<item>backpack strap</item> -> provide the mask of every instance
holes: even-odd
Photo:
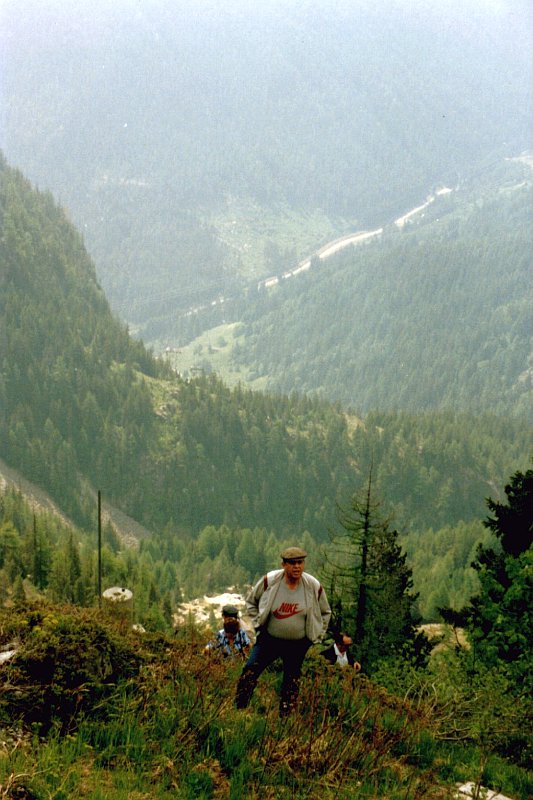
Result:
[[[263,578],[263,591],[267,591],[266,590],[268,587],[268,575],[265,574]]]

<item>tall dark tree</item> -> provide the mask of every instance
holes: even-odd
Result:
[[[346,506],[337,505],[337,519],[342,529],[340,532],[331,532],[331,546],[325,549],[325,559],[324,576],[328,588],[333,611],[333,623],[336,628],[351,629],[357,642],[361,642],[365,638],[366,626],[366,612],[368,581],[368,552],[370,544],[377,536],[377,531],[384,523],[376,517],[379,504],[372,500],[372,470],[370,470],[367,488],[363,495],[359,492],[354,493]]]
[[[496,534],[501,542],[503,552],[514,557],[518,556],[529,549],[533,542],[533,470],[529,470],[524,473],[518,472],[511,477],[510,483],[505,486],[505,491],[507,498],[507,504],[495,502],[490,497],[487,501],[487,506],[494,516],[487,518],[484,524]]]
[[[343,629],[354,636],[357,652],[366,672],[371,672],[382,659],[400,654],[422,658],[427,651],[427,641],[416,631],[414,611],[417,595],[412,593],[412,572],[397,542],[398,532],[390,527],[389,520],[379,516],[379,503],[373,499],[372,473],[371,469],[365,491],[354,494],[346,507],[338,506],[338,521],[342,530],[331,535],[332,542],[325,552],[324,581],[329,590],[333,611],[333,624],[336,629]]]
[[[496,534],[499,546],[489,547],[480,546],[472,566],[478,571],[480,586],[479,592],[471,601],[469,608],[469,628],[476,658],[488,665],[502,663],[513,678],[517,687],[531,688],[531,665],[533,657],[533,622],[531,616],[533,601],[533,469],[524,473],[516,472],[505,489],[508,503],[501,503],[488,499],[487,504],[493,515],[485,520],[484,524]]]
[[[51,545],[46,539],[43,533],[39,528],[36,514],[34,511],[31,537],[28,535],[28,544],[29,566],[31,570],[31,574],[34,585],[40,590],[44,589],[47,583],[51,560]]]

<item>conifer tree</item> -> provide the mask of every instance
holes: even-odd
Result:
[[[13,586],[12,599],[15,604],[19,604],[23,605],[26,601],[26,595],[23,582],[22,576],[18,575],[15,580]]]
[[[332,604],[334,629],[348,632],[354,639],[356,651],[365,671],[371,672],[382,659],[400,654],[422,661],[428,650],[426,638],[416,631],[414,612],[417,595],[412,593],[412,572],[397,542],[398,532],[390,527],[389,520],[379,515],[379,503],[373,499],[372,470],[370,470],[367,486],[364,492],[355,492],[347,507],[338,506],[338,521],[342,530],[331,535],[332,541],[325,551],[324,582]]]
[[[32,581],[36,588],[40,590],[44,589],[47,584],[47,580],[51,561],[51,549],[50,544],[45,538],[37,523],[37,517],[33,512],[33,523],[29,551],[31,558],[31,569]]]
[[[15,580],[17,576],[23,574],[22,549],[21,538],[18,532],[14,526],[10,521],[5,521],[0,526],[0,568],[4,569],[11,583]]]
[[[81,564],[78,546],[74,539],[73,532],[69,531],[67,540],[63,546],[55,551],[52,563],[48,588],[52,599],[56,602],[76,603],[81,601],[80,593]]]
[[[488,499],[487,504],[493,515],[483,523],[497,535],[500,547],[480,546],[472,566],[478,571],[480,587],[478,594],[472,598],[468,609],[470,636],[474,646],[475,657],[489,666],[503,664],[514,680],[516,686],[522,688],[531,687],[531,665],[533,658],[533,625],[531,617],[531,610],[533,603],[533,582],[532,578],[533,558],[533,469],[524,473],[516,472],[505,489],[508,503],[501,503]]]

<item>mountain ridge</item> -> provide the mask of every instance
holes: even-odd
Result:
[[[184,381],[155,359],[112,315],[80,239],[49,195],[40,193],[3,161],[0,172],[0,206],[4,235],[0,242],[3,289],[0,305],[2,363],[0,432],[4,446],[3,459],[28,479],[45,488],[81,526],[94,526],[94,491],[101,489],[106,500],[151,530],[183,530],[189,535],[207,525],[256,526],[283,531],[307,530],[322,539],[334,514],[335,501],[367,472],[371,451],[382,452],[383,466],[375,464],[376,480],[388,502],[401,500],[400,525],[426,526],[428,512],[403,479],[401,484],[407,495],[400,500],[387,475],[402,463],[407,478],[407,454],[414,456],[412,481],[422,481],[430,505],[441,492],[440,482],[450,479],[455,488],[453,499],[440,499],[439,524],[475,514],[491,481],[499,486],[512,465],[511,454],[525,451],[527,440],[516,450],[516,421],[491,418],[490,423],[445,412],[434,419],[370,414],[368,426],[352,428],[342,407],[303,396],[263,395],[240,386],[230,389],[212,375]],[[389,449],[385,453],[374,426],[385,429]],[[442,439],[445,429],[450,442],[468,438],[457,451]],[[402,431],[402,446],[396,445],[392,431]],[[486,442],[477,441],[482,427],[490,434]],[[429,442],[417,457],[419,439]],[[479,465],[480,451],[490,461]],[[459,452],[469,453],[462,465]]]
[[[170,344],[164,357],[183,374],[196,369],[220,371],[225,380],[242,381],[262,390],[315,392],[359,410],[395,407],[386,397],[387,389],[398,396],[398,408],[409,410],[447,406],[460,410],[496,411],[530,415],[530,385],[533,353],[528,344],[533,331],[528,254],[532,245],[528,222],[532,198],[531,168],[502,163],[478,179],[477,186],[462,187],[417,207],[392,223],[369,233],[365,247],[349,247],[320,260],[316,255],[299,265],[312,268],[281,273],[259,284],[262,292],[250,291],[244,303],[216,302],[176,329],[177,347]],[[411,375],[400,375],[387,353],[396,353],[397,363],[408,362]],[[430,384],[441,387],[441,397],[428,394]],[[361,407],[359,381],[368,387]],[[296,273],[300,281],[295,285],[286,278]],[[441,375],[433,363],[442,362]],[[332,377],[330,365],[336,364],[336,374]],[[403,401],[397,394],[409,392]]]
[[[425,615],[433,620],[436,605],[465,598],[473,580],[467,567],[477,540],[486,495],[504,482],[513,469],[528,465],[533,447],[533,430],[517,418],[488,414],[477,416],[450,411],[411,413],[369,411],[361,417],[341,406],[315,397],[258,393],[240,384],[230,388],[213,374],[181,379],[148,352],[111,313],[80,239],[51,196],[36,191],[18,172],[0,160],[0,366],[0,437],[3,461],[43,489],[78,527],[87,570],[81,583],[66,582],[63,574],[69,563],[76,569],[76,540],[47,520],[37,524],[37,554],[54,555],[53,590],[62,598],[94,593],[90,563],[94,553],[96,514],[95,492],[100,488],[104,501],[153,532],[139,543],[139,563],[153,564],[162,582],[152,589],[143,582],[143,604],[159,588],[176,602],[176,586],[189,596],[248,583],[275,562],[282,548],[297,540],[316,557],[336,523],[338,510],[364,485],[371,469],[376,495],[415,555],[430,536],[437,561],[451,540],[455,551],[440,564],[417,563],[417,582]],[[118,586],[138,563],[105,524],[104,531],[109,575]],[[16,496],[5,496],[3,509],[14,508],[20,530],[16,544],[35,548],[31,509],[22,510]],[[446,584],[446,568],[458,552],[453,591]],[[47,576],[39,566],[36,581],[45,587]]]

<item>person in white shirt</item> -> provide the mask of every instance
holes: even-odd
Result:
[[[353,641],[350,636],[343,632],[339,632],[334,635],[334,642],[332,646],[321,652],[321,655],[332,664],[342,667],[350,666],[357,671],[361,671],[361,666],[360,662],[356,661],[349,648]]]

